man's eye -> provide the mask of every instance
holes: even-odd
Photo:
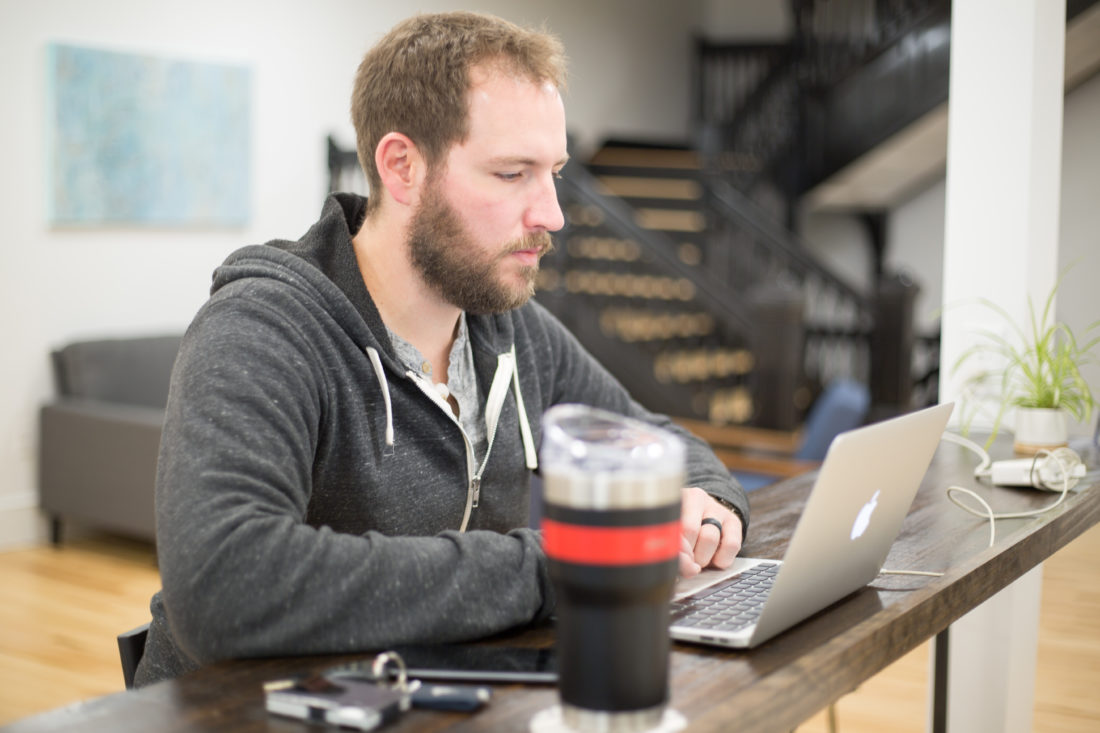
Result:
[[[498,178],[499,178],[505,181],[513,181],[521,179],[522,174],[517,172],[501,172],[496,174]]]

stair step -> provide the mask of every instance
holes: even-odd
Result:
[[[692,300],[695,296],[695,285],[688,279],[663,276],[645,275],[573,269],[564,274],[564,284],[567,292],[579,294],[633,298],[639,298],[662,301],[685,302]]]
[[[715,321],[710,314],[703,312],[657,312],[650,309],[638,308],[610,307],[600,312],[600,328],[607,335],[628,342],[664,341],[680,338],[695,338],[709,335],[714,331]]]
[[[676,350],[670,349],[660,353],[654,361],[654,373],[660,383],[678,383],[701,382],[723,379],[733,376],[743,376],[751,372],[755,361],[753,355],[747,349],[726,347]]]
[[[632,263],[642,259],[641,249],[637,243],[630,239],[602,236],[573,235],[567,238],[565,250],[569,257],[575,259],[609,262]],[[696,266],[702,264],[703,252],[699,244],[691,241],[682,241],[675,245],[677,256],[685,265]],[[552,266],[547,261],[546,266]]]
[[[700,159],[696,151],[690,150],[610,146],[602,148],[593,155],[589,161],[590,165],[604,165],[634,167],[700,169]]]
[[[641,249],[635,240],[605,236],[591,236],[575,235],[568,238],[566,252],[571,258],[617,262],[637,262],[641,257]]]
[[[675,232],[702,233],[706,228],[706,220],[701,211],[676,209],[641,208],[635,211],[635,222],[641,227],[647,229]]]
[[[720,425],[725,424],[742,424],[747,422],[753,417],[754,405],[751,393],[747,387],[736,387],[731,389],[713,391],[707,398],[707,414],[709,422]]]
[[[802,440],[801,430],[782,431],[763,428],[722,426],[706,422],[681,418],[675,420],[689,431],[706,441],[714,448],[730,447],[745,450],[792,454],[798,449]]]
[[[679,201],[697,201],[703,196],[703,189],[698,181],[690,179],[645,177],[643,176],[621,176],[607,175],[598,177],[606,194],[627,198],[669,199]]]
[[[586,166],[591,173],[596,176],[635,177],[659,179],[688,180],[697,180],[702,174],[701,170],[696,168],[667,167],[635,165],[613,165],[592,163]]]

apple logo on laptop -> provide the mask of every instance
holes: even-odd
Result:
[[[858,514],[852,527],[850,538],[854,540],[863,535],[869,525],[871,516],[877,506],[877,501],[881,490],[877,490],[866,504],[861,509]]]

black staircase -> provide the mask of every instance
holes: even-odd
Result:
[[[795,428],[820,387],[835,377],[851,376],[868,381],[872,302],[807,254],[798,240],[748,197],[699,168],[699,156],[690,150],[621,144],[604,147],[586,166],[567,165],[558,188],[567,221],[556,252],[544,261],[538,299],[559,316],[583,342],[648,407],[675,415],[720,424],[743,424],[787,430]]]
[[[556,237],[559,247],[544,260],[537,298],[564,321],[592,353],[614,373],[638,399],[653,409],[676,415],[723,422],[746,422],[755,414],[750,379],[757,366],[751,341],[753,312],[746,299],[701,265],[702,226],[692,221],[699,210],[691,195],[690,170],[668,164],[678,156],[657,150],[659,176],[632,176],[616,165],[603,181],[582,165],[567,165],[557,187],[568,226]],[[663,202],[663,192],[683,208],[654,205]],[[611,195],[608,186],[632,195],[628,198]]]

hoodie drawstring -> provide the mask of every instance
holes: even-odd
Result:
[[[524,448],[525,466],[532,471],[538,468],[537,454],[531,429],[520,387],[514,344],[509,352],[498,355],[498,364],[485,406],[485,416],[488,433],[488,443],[484,460],[480,468],[476,469],[471,463],[469,469],[472,473],[466,508],[461,527],[464,531],[468,521],[471,509],[477,507],[480,490],[481,474],[487,464],[507,390],[510,382],[515,396],[519,426]],[[366,352],[370,360],[383,395],[386,414],[385,443],[384,455],[394,455],[394,431],[391,398],[387,379],[377,349],[366,346]],[[406,374],[412,380],[454,420],[454,415],[439,391],[431,388],[437,385],[425,381],[416,373],[410,371]],[[467,438],[468,457],[473,455]]]
[[[530,470],[536,470],[538,466],[537,453],[519,382],[518,370],[513,367],[517,364],[514,344],[510,350],[511,364],[505,364],[503,359],[498,358],[498,375],[502,376],[511,370],[511,379],[516,402],[520,429],[524,447],[526,467]],[[394,430],[391,398],[387,378],[377,350],[373,347],[366,347],[366,352],[370,360],[383,395],[386,416],[385,433],[386,455],[392,455],[394,443]],[[498,414],[490,414],[489,419],[495,424]],[[490,399],[490,404],[496,400]]]
[[[522,435],[525,453],[526,467],[532,471],[538,468],[537,454],[520,387],[518,372],[518,364],[515,353],[514,343],[511,348],[512,361],[515,365],[512,374],[512,378],[518,413],[520,429]]]
[[[386,421],[385,428],[385,444],[384,455],[393,455],[394,449],[394,430],[391,398],[387,379],[377,349],[367,346],[366,352],[370,360],[380,387],[384,400]]]

